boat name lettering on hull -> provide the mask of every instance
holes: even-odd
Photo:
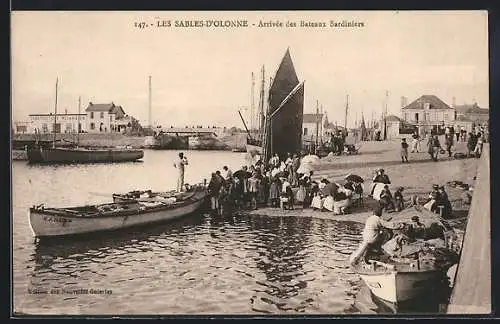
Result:
[[[72,222],[72,220],[64,218],[49,216],[44,216],[43,219],[44,221],[56,223],[63,223]]]

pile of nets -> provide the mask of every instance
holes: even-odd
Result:
[[[381,251],[385,256],[386,262],[401,262],[405,260],[413,260],[418,259],[428,267],[445,270],[454,264],[458,262],[460,249],[452,245],[453,238],[455,238],[457,233],[454,229],[445,225],[437,215],[424,209],[409,208],[393,216],[391,221],[397,223],[403,223],[404,225],[401,229],[393,230],[391,235],[386,235],[382,242]]]

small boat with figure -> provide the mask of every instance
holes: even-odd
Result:
[[[444,287],[448,287],[448,281],[447,272],[451,266],[457,263],[459,258],[457,244],[461,245],[460,239],[457,239],[457,232],[448,226],[436,215],[420,209],[409,208],[392,217],[391,221],[404,224],[402,230],[389,230],[385,229],[377,247],[368,251],[363,260],[354,265],[353,269],[361,278],[375,296],[385,302],[396,305],[413,301],[418,303],[420,298],[429,298],[443,293]]]
[[[63,236],[102,231],[106,231],[150,224],[175,219],[187,215],[199,209],[203,204],[207,196],[207,191],[204,184],[189,186],[188,191],[169,196],[155,195],[134,198],[129,195],[113,195],[115,202],[95,205],[65,208],[49,208],[41,205],[30,208],[30,224],[35,237],[41,238],[46,237]]]

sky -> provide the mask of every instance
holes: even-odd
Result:
[[[58,79],[58,112],[77,113],[80,96],[82,113],[89,103],[115,103],[144,124],[148,124],[148,75],[152,80],[152,122],[164,126],[207,125],[243,127],[237,111],[241,111],[249,124],[252,101],[251,73],[255,73],[254,105],[257,110],[261,66],[265,65],[267,81],[273,76],[285,52],[289,48],[299,80],[305,82],[304,113],[315,113],[317,101],[330,120],[343,124],[347,94],[349,98],[348,126],[363,114],[366,120],[379,118],[387,99],[388,114],[400,115],[401,96],[407,97],[409,103],[424,94],[435,94],[451,106],[454,97],[457,104],[477,102],[480,107],[488,108],[488,27],[486,11],[359,11],[215,12],[34,12],[12,12],[11,21],[12,94],[12,121],[27,121],[28,115],[54,112],[56,79]],[[135,23],[143,22],[155,24],[160,20],[208,20],[248,20],[249,27],[234,28],[194,27],[162,27],[136,28]],[[328,27],[286,27],[287,20],[299,24],[301,20],[312,22],[325,22]],[[340,22],[344,20],[362,22],[364,27],[329,27],[331,21]],[[285,27],[258,27],[260,21],[282,22]]]

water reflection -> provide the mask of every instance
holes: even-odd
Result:
[[[163,238],[181,233],[185,235],[201,224],[203,221],[203,214],[193,214],[183,218],[169,222],[114,231],[90,233],[71,237],[63,237],[45,238],[36,242],[34,252],[30,261],[34,261],[35,266],[33,267],[32,277],[36,277],[38,273],[48,270],[57,273],[59,268],[54,266],[55,263],[61,263],[69,260],[81,264],[96,262],[101,262],[111,255],[119,255],[129,253],[133,253],[148,252],[153,250],[153,243],[161,241]]]
[[[259,257],[256,261],[256,267],[265,274],[265,280],[256,282],[263,287],[257,290],[252,299],[252,309],[258,312],[271,313],[268,306],[273,306],[282,311],[288,311],[293,310],[297,312],[303,311],[303,307],[295,307],[290,302],[290,298],[299,295],[302,289],[307,288],[307,281],[314,279],[307,276],[310,271],[304,269],[305,260],[311,252],[309,242],[311,219],[301,218],[283,218],[254,217],[252,221],[252,226],[257,234],[255,240],[260,241]],[[267,235],[263,228],[276,228],[275,235]]]
[[[96,301],[96,297],[86,295],[42,298],[28,294],[21,302],[31,308],[40,309],[52,308],[56,311],[77,305],[78,312],[85,314],[114,313],[141,314],[302,314],[383,313],[391,312],[390,307],[373,301],[369,290],[363,290],[359,277],[348,268],[346,260],[357,244],[362,224],[301,217],[276,217],[240,215],[215,216],[207,213],[199,213],[174,221],[155,225],[112,232],[90,234],[72,238],[45,240],[38,241],[28,261],[28,287],[33,288],[76,288],[97,287],[113,290],[113,294]]]

